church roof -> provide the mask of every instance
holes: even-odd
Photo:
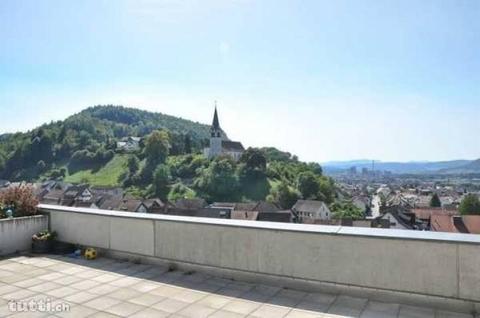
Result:
[[[218,117],[217,108],[215,107],[214,115],[212,125],[212,130],[220,130],[220,127]]]
[[[241,142],[232,141],[226,140],[222,140],[222,149],[228,151],[243,151],[245,150]]]

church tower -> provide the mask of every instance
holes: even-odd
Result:
[[[210,158],[216,157],[222,153],[222,139],[223,141],[222,133],[219,122],[216,104],[216,101],[215,103],[215,108],[213,120],[212,125],[210,131],[211,134],[210,139],[210,144],[208,156]]]

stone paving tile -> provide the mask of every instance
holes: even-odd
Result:
[[[284,317],[291,311],[290,307],[277,306],[268,304],[263,304],[263,305],[249,315],[249,317],[268,318],[277,318]]]
[[[113,286],[108,284],[102,284],[88,290],[88,292],[98,295],[105,295],[113,292],[119,289],[120,287]]]
[[[108,283],[114,286],[123,287],[127,287],[142,282],[142,280],[137,278],[131,277],[123,277]]]
[[[0,298],[2,295],[9,294],[10,294],[17,291],[22,290],[22,288],[16,286],[10,285],[4,284],[6,285],[0,286]]]
[[[104,310],[105,312],[113,314],[122,317],[128,317],[138,312],[147,308],[147,307],[127,302],[122,302],[120,303],[112,306]]]
[[[123,278],[119,275],[115,274],[110,274],[106,273],[98,276],[93,277],[92,280],[93,280],[100,283],[106,283],[111,282],[120,278]]]
[[[120,316],[115,315],[105,312],[98,312],[88,317],[89,318],[117,318]]]
[[[163,312],[152,308],[146,308],[130,316],[132,318],[160,318],[169,317],[170,315],[170,313]]]
[[[30,278],[25,280],[13,283],[15,286],[23,288],[28,288],[44,283],[45,281],[38,278]]]
[[[223,307],[220,309],[236,313],[247,315],[251,313],[260,307],[263,304],[255,302],[237,299],[228,303]]]
[[[437,311],[435,318],[472,318],[472,316],[471,314],[467,314],[457,313],[446,311]]]
[[[240,318],[247,317],[247,316],[242,314],[231,312],[224,310],[219,310],[208,317],[210,318]]]
[[[214,294],[223,296],[227,297],[236,298],[245,293],[246,292],[238,289],[230,288],[227,286],[226,286],[214,292]]]
[[[152,308],[157,309],[164,312],[172,313],[176,313],[178,312],[189,305],[191,305],[189,303],[173,299],[165,299],[165,300],[158,303],[152,306]]]
[[[76,276],[84,279],[88,279],[93,278],[99,276],[103,274],[101,271],[89,269],[73,274]]]
[[[150,291],[149,292],[149,293],[154,295],[168,297],[172,297],[185,291],[185,289],[174,286],[168,285],[160,285],[160,286]]]
[[[232,300],[232,298],[219,295],[212,294],[205,297],[198,301],[197,303],[203,305],[213,308],[217,309],[221,308],[226,305],[226,304]]]
[[[64,277],[66,277],[66,275],[61,273],[53,272],[54,273],[50,273],[37,277],[40,279],[48,281],[55,281]]]
[[[45,281],[42,283],[29,288],[30,290],[38,292],[46,292],[55,289],[61,288],[63,286],[57,283],[47,281],[46,283]]]
[[[128,300],[137,297],[141,295],[141,293],[137,291],[130,288],[120,288],[115,291],[111,293],[108,294],[108,296],[114,298],[122,300]]]
[[[141,292],[143,293],[151,291],[159,287],[160,286],[159,284],[147,281],[141,281],[141,282],[128,287],[139,292]]]
[[[14,275],[2,277],[0,278],[0,282],[2,282],[6,284],[11,284],[25,280],[26,280],[32,277],[30,276],[12,274]]]
[[[80,282],[83,280],[82,278],[71,275],[66,274],[64,277],[54,280],[54,282],[65,286],[69,286],[78,282]]]
[[[78,292],[78,290],[67,286],[63,286],[57,289],[53,289],[45,292],[46,294],[57,298],[69,296],[70,295]]]
[[[337,298],[328,311],[329,314],[333,314],[342,316],[355,317],[359,317],[362,311],[365,307],[368,300],[363,298],[359,298],[347,296],[338,296]]]
[[[203,298],[204,298],[209,295],[206,293],[192,290],[188,290],[183,292],[182,292],[173,296],[172,298],[178,300],[189,303],[193,303],[198,301]]]
[[[293,309],[284,317],[289,318],[322,318],[326,316],[321,312],[312,311],[297,309]]]
[[[69,311],[54,314],[57,315],[55,316],[66,318],[81,318],[88,317],[97,312],[97,310],[87,307],[78,305],[76,306],[72,306]]]
[[[401,318],[434,318],[435,316],[434,310],[432,309],[420,307],[408,306],[400,306],[400,309],[398,317]]]
[[[297,304],[295,309],[302,311],[316,312],[325,313],[327,312],[331,305],[332,304],[316,302],[304,300],[298,304]]]
[[[215,312],[217,310],[210,307],[198,304],[192,304],[179,311],[178,313],[179,315],[190,318],[204,318],[209,316]]]
[[[73,294],[64,298],[66,301],[78,304],[82,304],[93,299],[98,297],[98,295],[90,293],[83,291],[81,291]]]
[[[83,280],[69,285],[69,287],[74,288],[78,290],[89,290],[101,284],[100,282],[89,280]]]
[[[161,296],[145,293],[141,294],[137,297],[128,299],[128,301],[133,303],[136,304],[144,306],[151,306],[165,299],[166,298]]]
[[[396,318],[398,315],[400,309],[400,305],[396,304],[377,302],[373,301],[369,301],[367,305],[363,311],[360,317],[363,318]]]
[[[1,297],[5,300],[19,300],[27,298],[36,294],[32,291],[27,289],[21,289],[14,292],[2,295]]]
[[[84,303],[84,305],[97,310],[103,310],[113,306],[122,302],[120,300],[113,298],[104,296],[100,296],[100,297],[94,299],[88,302]]]

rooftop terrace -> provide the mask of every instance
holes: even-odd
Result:
[[[471,318],[473,315],[456,313],[425,307],[401,305],[397,303],[387,303],[339,294],[309,292],[219,278],[195,272],[184,272],[164,266],[140,264],[106,258],[89,261],[52,255],[45,255],[40,257],[18,256],[0,260],[0,317],[205,317],[234,318],[239,317],[280,318],[348,317],[411,318]],[[54,305],[64,304],[68,310],[61,312],[12,312],[7,304],[11,300],[17,301],[48,300]]]

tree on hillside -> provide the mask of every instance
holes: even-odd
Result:
[[[459,210],[462,215],[480,215],[480,201],[477,195],[473,194],[467,194],[463,199],[459,207]]]
[[[164,164],[169,154],[170,145],[168,133],[165,131],[153,131],[147,138],[145,143],[144,154],[146,158],[146,163],[144,167],[141,172],[140,177],[142,183],[147,184],[152,182],[153,175],[156,169],[159,164]]]
[[[265,155],[260,149],[252,148],[248,148],[246,151],[245,150],[239,160],[241,163],[245,163],[247,168],[252,170],[256,170],[265,171],[267,162]]]
[[[169,190],[168,186],[170,175],[169,170],[167,166],[163,164],[159,164],[161,165],[158,165],[154,172],[153,177],[153,183],[152,185],[155,196],[163,200],[167,198]]]
[[[299,193],[289,187],[287,183],[282,182],[276,187],[272,188],[271,193],[267,196],[267,201],[275,203],[283,209],[290,209],[296,202],[300,197]]]
[[[135,155],[133,155],[129,157],[127,163],[128,172],[132,175],[136,173],[138,173],[137,172],[139,168],[139,160],[137,156]]]
[[[431,198],[430,203],[430,207],[441,207],[442,205],[439,197],[437,193],[434,193]]]
[[[158,164],[165,163],[166,158],[169,154],[170,145],[169,140],[169,136],[167,132],[162,130],[161,132],[157,130],[151,133],[147,138],[145,144],[145,150],[144,150],[147,161],[147,164]]]
[[[304,199],[317,199],[320,188],[319,182],[318,182],[317,178],[314,173],[310,171],[305,171],[307,172],[302,172],[298,177],[297,186],[299,191]]]
[[[320,199],[321,199],[328,204],[333,202],[335,198],[335,185],[333,179],[323,176],[317,179],[319,184],[319,195]]]
[[[180,199],[190,199],[195,197],[195,193],[193,190],[181,183],[177,183],[172,186],[168,195],[168,200],[171,202],[175,202]]]
[[[194,181],[194,186],[210,200],[213,201],[223,201],[236,200],[238,197],[238,180],[235,171],[235,164],[230,157],[218,157],[210,163],[210,165],[206,168],[201,169],[198,176]]]
[[[352,201],[346,200],[342,201],[338,201],[330,205],[330,209],[333,213],[333,217],[339,219],[360,219],[364,218],[364,213],[359,208],[354,205]]]

